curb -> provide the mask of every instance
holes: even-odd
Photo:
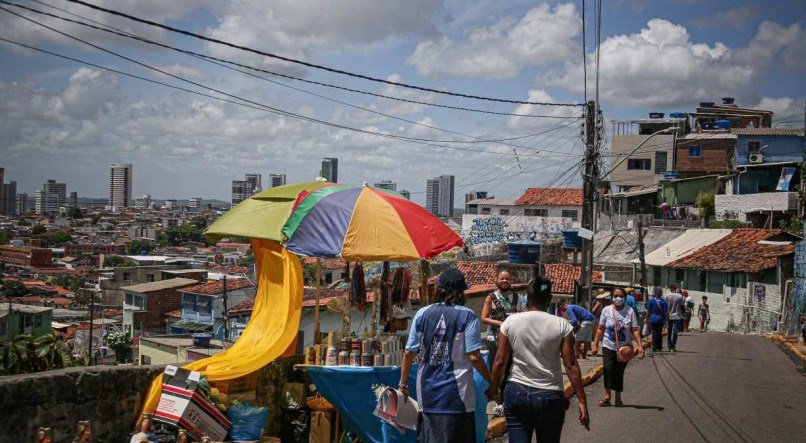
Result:
[[[803,364],[806,364],[806,356],[800,349],[788,340],[785,336],[779,335],[762,334],[762,336],[771,340],[785,347],[785,351],[787,351],[796,357],[800,359]]]
[[[486,440],[503,436],[507,430],[506,421],[504,417],[496,417],[488,422]],[[582,376],[582,380],[583,388],[593,384],[603,373],[603,365],[596,365]],[[570,399],[574,394],[570,381],[566,381],[564,384],[564,395],[566,399]],[[652,341],[651,337],[642,341],[643,347],[646,348],[651,345]]]

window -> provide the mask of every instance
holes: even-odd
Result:
[[[661,268],[656,266],[652,268],[652,275],[653,285],[656,286],[660,286],[661,284]]]
[[[759,141],[752,141],[748,142],[748,154],[758,154],[760,151],[761,146],[761,142]]]
[[[130,293],[126,293],[124,303],[128,305],[133,305],[133,295]]]
[[[481,213],[482,215],[486,215],[490,214],[490,207],[482,207],[481,209]]]
[[[667,163],[668,155],[667,151],[655,151],[655,174],[662,174],[667,171]]]
[[[524,215],[526,216],[547,217],[548,215],[548,210],[546,209],[525,209],[524,211]]]
[[[499,213],[503,216],[508,215],[509,215],[509,210],[507,209],[501,209]]]
[[[123,282],[128,282],[131,280],[131,276],[129,272],[124,272],[122,275]]]
[[[577,221],[578,217],[578,211],[576,210],[562,210],[562,212],[561,216],[564,218],[569,218],[573,220],[571,221]]]
[[[682,269],[675,269],[675,283],[679,284],[683,282],[685,279],[685,271]]]
[[[651,170],[651,159],[628,159],[627,166],[627,170]]]
[[[689,151],[688,156],[691,158],[701,158],[702,156],[702,146],[700,145],[691,145],[693,146],[689,146]]]
[[[154,282],[154,274],[150,273],[146,275],[146,282]]]
[[[40,327],[44,324],[43,323],[42,315],[40,314],[33,316],[34,323],[34,327]]]

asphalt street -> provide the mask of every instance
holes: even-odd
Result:
[[[563,433],[563,441],[574,442],[654,441],[675,442],[787,442],[806,441],[806,376],[792,360],[770,340],[759,336],[690,332],[679,338],[677,353],[660,353],[629,363],[625,376],[624,407],[597,407],[596,403],[604,394],[601,378],[586,389],[591,416],[591,428],[588,432],[578,423],[575,400],[567,413]]]

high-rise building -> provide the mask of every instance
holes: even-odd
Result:
[[[410,191],[404,189],[400,191],[400,194],[404,197],[409,200],[411,200],[411,195]]]
[[[17,181],[11,181],[8,183],[0,184],[0,188],[2,188],[2,192],[0,194],[0,214],[11,215],[16,215],[16,201]]]
[[[396,192],[397,190],[397,184],[393,182],[390,180],[381,180],[380,182],[376,182],[374,185],[375,188],[378,188]]]
[[[252,196],[251,187],[251,183],[245,180],[232,180],[232,194],[231,201],[233,206],[239,203],[248,198]]]
[[[109,204],[113,211],[118,211],[123,208],[127,208],[133,205],[132,194],[132,164],[112,164],[110,167],[109,190]]]
[[[164,201],[163,208],[166,210],[174,210],[178,208],[177,200],[173,199],[167,199]]]
[[[250,173],[245,175],[245,181],[249,182],[250,189],[251,193],[250,196],[262,191],[262,175],[258,173]]]
[[[338,182],[338,158],[323,158],[321,167],[320,176],[324,178],[329,182],[336,183]]]
[[[189,210],[194,211],[199,211],[202,209],[203,205],[203,199],[199,197],[193,197],[195,198],[191,198],[190,197],[188,206]]]
[[[426,199],[426,209],[433,214],[444,217],[453,216],[455,176],[451,175],[442,175],[442,176],[427,180]]]
[[[69,205],[73,207],[78,207],[78,197],[77,192],[74,191],[70,193]]]
[[[4,194],[3,190],[4,186],[4,168],[0,167],[0,202],[4,201]],[[2,211],[2,207],[0,207],[0,211]]]
[[[27,193],[22,193],[17,195],[15,207],[15,215],[22,215],[26,214],[30,211],[29,204],[29,197]]]
[[[65,205],[67,193],[66,192],[66,183],[58,183],[52,179],[48,179],[43,188],[46,193],[51,194],[55,194],[57,197],[57,210]]]
[[[42,215],[54,215],[58,213],[60,207],[58,194],[50,193],[45,190],[36,191],[35,200],[35,212]]]
[[[286,185],[286,174],[280,173],[274,173],[269,175],[270,185],[271,188],[275,187],[282,186]]]
[[[136,197],[134,206],[136,210],[146,210],[151,209],[152,203],[152,198],[150,194],[145,194],[141,197]]]

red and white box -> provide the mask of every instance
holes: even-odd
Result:
[[[166,369],[163,378],[162,393],[154,415],[156,420],[171,424],[186,430],[194,439],[199,440],[204,436],[208,436],[214,441],[224,441],[232,424],[211,402],[196,392],[200,376],[198,372],[189,371],[169,365]]]

